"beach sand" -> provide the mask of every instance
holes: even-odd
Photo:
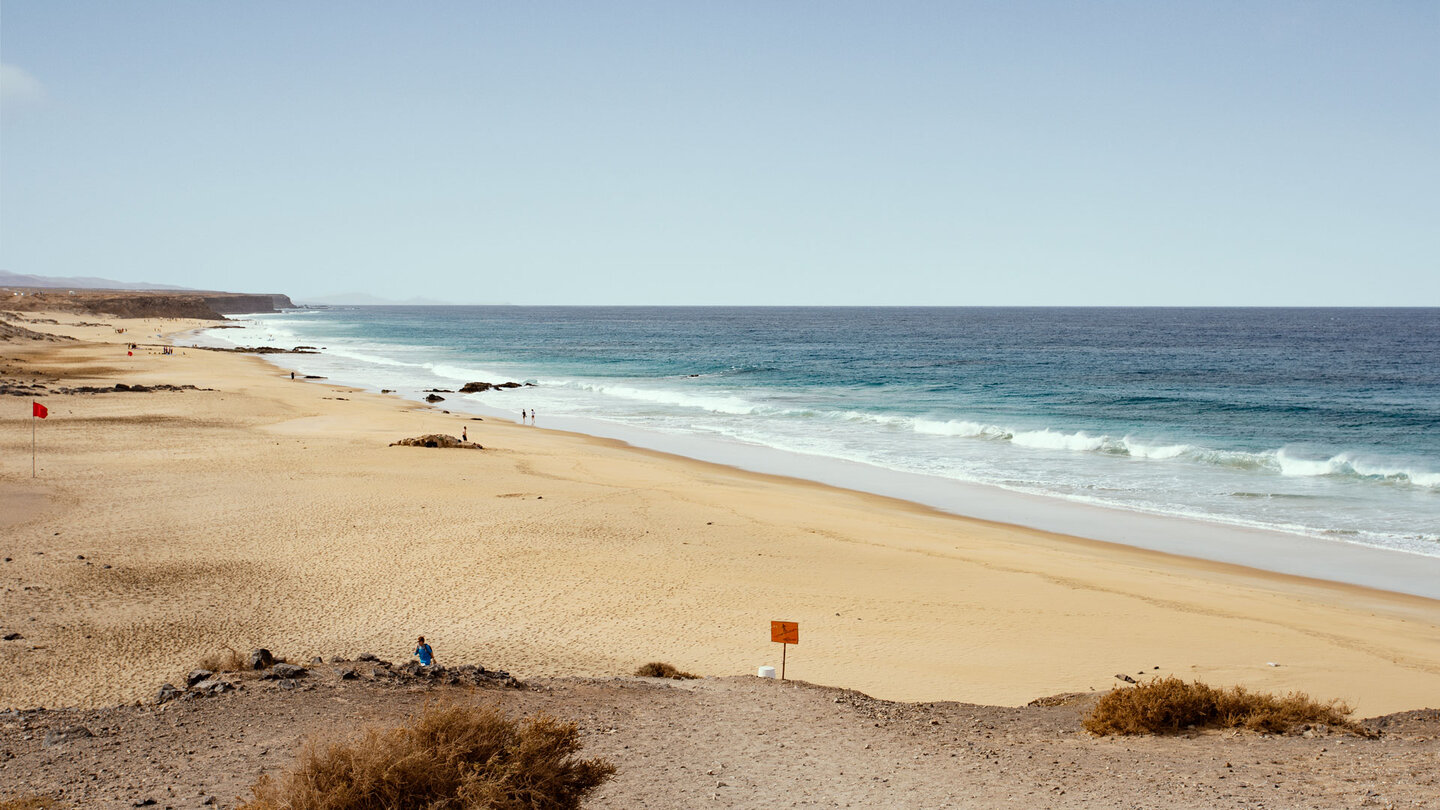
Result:
[[[403,660],[423,633],[443,664],[478,663],[526,677],[626,675],[646,661],[664,661],[703,675],[736,675],[781,662],[781,647],[768,641],[772,618],[800,622],[800,644],[788,649],[788,676],[896,700],[951,700],[1014,706],[1047,694],[1110,689],[1117,675],[1163,675],[1348,700],[1363,716],[1436,705],[1440,699],[1440,602],[1242,568],[951,516],[900,501],[688,460],[604,440],[464,415],[318,381],[297,380],[255,356],[186,349],[162,356],[155,337],[207,324],[86,317],[109,326],[77,326],[74,314],[47,314],[61,323],[21,326],[81,338],[75,342],[0,341],[0,365],[9,380],[40,374],[50,417],[35,426],[39,476],[31,479],[31,409],[26,397],[0,398],[0,588],[0,633],[24,636],[0,643],[0,707],[100,706],[149,698],[214,651],[264,646],[294,660],[369,652]],[[390,447],[392,441],[433,432],[459,436],[463,427],[485,450]],[[203,390],[55,394],[54,387],[117,384],[195,385]]]

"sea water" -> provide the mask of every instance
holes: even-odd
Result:
[[[961,483],[1133,513],[1167,516],[1440,557],[1440,309],[1082,308],[926,308],[339,307],[246,316],[240,329],[214,330],[211,337],[242,345],[314,346],[318,354],[271,356],[284,366],[351,385],[423,399],[426,389],[456,389],[470,381],[532,383],[522,388],[467,394],[443,393],[445,409],[519,418],[520,409],[537,410],[540,425],[562,425],[604,435],[659,437],[652,445],[725,461],[721,448],[761,448],[810,461],[808,469],[844,466],[912,476],[907,480]]]

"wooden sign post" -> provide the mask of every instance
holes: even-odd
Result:
[[[772,642],[782,643],[782,662],[781,679],[785,680],[785,670],[786,660],[789,644],[799,644],[798,622],[772,621],[771,626]]]

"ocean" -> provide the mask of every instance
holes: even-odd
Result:
[[[444,393],[440,408],[518,421],[521,408],[536,410],[539,424],[619,437],[642,445],[764,469],[766,458],[803,459],[802,470],[860,470],[845,481],[865,490],[865,470],[911,481],[1031,497],[1440,557],[1440,309],[1072,308],[455,307],[332,307],[243,317],[240,329],[213,330],[206,339],[245,345],[317,347],[318,355],[271,355],[278,365],[355,386],[423,400],[426,389],[455,390],[470,381],[534,383],[523,388],[470,394]]]

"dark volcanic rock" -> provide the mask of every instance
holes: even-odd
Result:
[[[527,383],[523,384],[511,381],[502,383],[494,384],[488,382],[478,381],[466,383],[460,390],[461,393],[471,393],[482,392],[491,390],[512,389],[522,387],[533,386],[533,383]]]
[[[218,694],[235,689],[235,685],[227,681],[212,678],[200,681],[191,687],[193,693],[208,694]]]
[[[214,672],[203,669],[198,669],[190,672],[186,679],[187,687],[191,687],[200,682],[214,677]]]
[[[431,403],[437,402],[444,401],[444,397],[432,393],[428,395],[424,400]]]
[[[184,693],[169,683],[165,683],[159,689],[155,699],[156,704],[162,704],[181,696]]]
[[[303,677],[308,674],[308,670],[304,667],[298,665],[285,663],[277,664],[263,676],[269,679],[290,679]]]
[[[312,347],[299,346],[289,349],[269,346],[253,347],[242,347],[197,347],[212,351],[238,353],[265,354],[293,353],[298,354],[314,354],[319,353]]]
[[[118,383],[113,386],[101,387],[92,386],[60,387],[56,389],[56,393],[69,394],[90,394],[119,392],[146,393],[166,391],[211,391],[215,390],[199,388],[193,385],[182,385],[158,384],[146,386],[142,385],[129,385]]]
[[[248,660],[248,665],[250,669],[257,670],[272,666],[275,662],[273,655],[268,649],[260,648],[256,648],[249,653]]]
[[[450,448],[483,449],[478,443],[463,441],[456,437],[445,434],[428,434],[417,437],[404,439],[390,444],[390,446],[409,446],[439,448]]]

